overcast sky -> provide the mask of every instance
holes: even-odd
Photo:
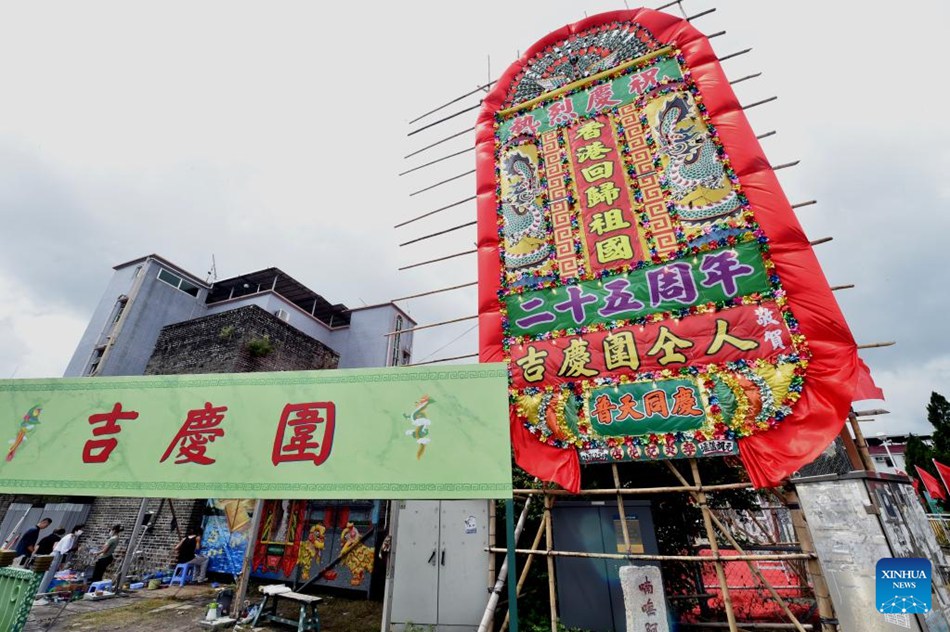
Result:
[[[518,1],[362,3],[86,2],[4,4],[0,10],[0,143],[0,376],[60,376],[116,264],[154,251],[203,277],[215,255],[219,279],[275,265],[333,301],[357,306],[476,279],[474,256],[401,273],[399,266],[472,248],[474,227],[400,249],[399,242],[474,220],[473,202],[394,231],[393,224],[474,194],[473,175],[410,198],[409,193],[472,168],[473,152],[400,178],[398,172],[473,145],[473,134],[465,134],[407,161],[402,156],[473,125],[475,111],[408,138],[410,119],[493,78],[544,33],[590,14],[624,8],[623,2]],[[752,53],[723,63],[731,79],[761,71],[763,76],[735,87],[744,104],[777,94],[780,100],[748,111],[756,132],[779,131],[762,144],[774,164],[800,159],[800,166],[778,173],[792,203],[817,198],[820,204],[797,211],[810,237],[835,237],[816,249],[830,282],[858,286],[836,294],[859,343],[896,340],[897,346],[861,352],[886,394],[892,414],[865,428],[866,432],[928,432],[924,407],[932,389],[950,395],[950,352],[940,330],[949,306],[944,259],[950,160],[942,62],[950,7],[943,0],[919,0],[910,11],[876,11],[866,2],[724,0],[716,12],[693,22],[705,33],[728,32],[712,41],[720,56],[752,46]],[[472,353],[478,344],[472,321],[416,334],[415,361]],[[406,304],[420,324],[473,314],[476,310],[474,289]],[[706,0],[683,0],[689,16],[716,5]],[[444,115],[477,104],[477,94],[445,110]]]

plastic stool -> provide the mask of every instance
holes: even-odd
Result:
[[[169,585],[172,586],[177,585],[182,586],[193,581],[195,568],[190,562],[176,565]]]
[[[95,582],[91,584],[87,592],[94,593],[100,591],[111,591],[114,583],[110,580],[102,580],[104,581]]]

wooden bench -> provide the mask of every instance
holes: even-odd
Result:
[[[264,586],[259,589],[265,596],[260,608],[252,623],[255,628],[261,620],[265,622],[272,621],[297,626],[297,632],[320,632],[320,622],[316,606],[323,598],[294,592],[287,587],[282,585]],[[287,600],[299,604],[299,615],[297,620],[288,619],[278,615],[277,611],[280,600]]]

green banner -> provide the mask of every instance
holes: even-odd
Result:
[[[701,427],[706,417],[705,407],[699,386],[694,379],[675,379],[653,382],[636,382],[593,389],[588,396],[588,415],[595,433],[604,436],[634,436],[695,430]]]
[[[0,381],[0,418],[7,420],[8,450],[0,465],[0,493],[201,498],[416,499],[510,498],[512,490],[508,422],[507,373],[502,363],[460,367],[372,369],[240,374]]]
[[[525,113],[514,114],[502,123],[497,136],[504,142],[514,134],[529,133],[538,135],[563,124],[573,118],[584,118],[597,114],[603,110],[632,103],[642,94],[665,82],[682,79],[682,73],[676,60],[665,56],[644,69],[595,84],[588,89],[576,93],[565,99],[560,100],[548,105],[532,109]]]
[[[734,248],[719,250],[661,265],[640,269],[603,280],[592,280],[554,288],[526,292],[505,298],[511,336],[531,335],[554,330],[571,329],[593,324],[632,320],[650,314],[672,311],[710,302],[718,303],[734,297],[757,292],[763,294],[771,290],[757,242],[748,242]]]

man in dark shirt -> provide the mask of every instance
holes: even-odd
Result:
[[[51,555],[54,547],[65,534],[65,529],[60,528],[55,530],[50,534],[40,539],[37,544],[34,552],[34,556],[43,555]]]
[[[25,532],[21,537],[17,544],[16,551],[17,559],[22,566],[28,561],[35,551],[40,532],[51,524],[51,518],[43,518],[33,527]]]

